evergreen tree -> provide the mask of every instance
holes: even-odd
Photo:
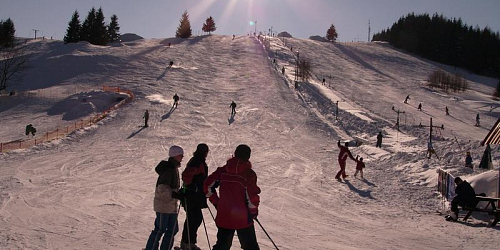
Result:
[[[92,26],[94,24],[96,17],[96,11],[94,7],[92,7],[82,25],[80,35],[80,41],[86,41],[91,42]]]
[[[210,33],[216,30],[215,22],[211,16],[210,17],[206,19],[206,21],[203,25],[202,30],[205,32],[209,32],[207,33],[212,34]]]
[[[119,32],[120,28],[118,24],[118,19],[116,15],[112,15],[110,24],[108,26],[108,37],[110,42],[114,42],[119,41],[120,37],[120,36]]]
[[[3,47],[14,47],[15,41],[15,29],[13,21],[9,18],[5,21],[0,21],[0,46]]]
[[[81,23],[80,25],[79,15],[77,11],[78,10],[75,10],[69,23],[68,26],[64,40],[65,43],[76,43],[81,40],[80,39]]]
[[[500,97],[500,78],[499,81],[497,84],[496,89],[493,95],[495,97]]]
[[[327,29],[327,33],[326,36],[327,40],[334,42],[335,42],[338,36],[335,26],[332,24],[328,30]]]
[[[192,33],[191,27],[189,19],[189,16],[186,10],[182,15],[181,20],[180,18],[180,23],[177,29],[175,37],[182,38],[187,38],[191,37]]]
[[[105,18],[103,13],[102,8],[99,8],[95,16],[95,20],[92,26],[91,31],[91,35],[92,39],[91,43],[97,45],[106,45],[108,42],[108,36],[107,27],[105,24]]]

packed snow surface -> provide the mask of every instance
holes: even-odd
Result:
[[[369,249],[496,249],[500,244],[499,226],[488,228],[492,216],[477,214],[466,222],[450,223],[442,218],[447,209],[437,191],[437,169],[442,168],[466,179],[483,192],[496,197],[499,157],[493,144],[493,171],[464,169],[465,151],[471,151],[476,168],[484,150],[480,143],[499,116],[499,103],[490,97],[498,80],[480,76],[439,64],[396,50],[385,44],[369,43],[335,44],[304,39],[286,38],[285,42],[275,37],[263,43],[250,36],[235,37],[213,35],[183,39],[142,39],[123,43],[119,46],[95,46],[85,43],[65,45],[57,41],[33,41],[26,45],[33,52],[31,69],[27,71],[23,82],[10,88],[19,92],[38,91],[44,93],[30,98],[0,96],[0,141],[22,139],[24,126],[31,122],[40,132],[91,115],[112,104],[114,96],[104,95],[98,91],[104,85],[121,87],[133,91],[136,99],[95,125],[78,131],[64,138],[30,148],[0,154],[0,249],[143,249],[154,223],[153,198],[157,175],[153,169],[159,161],[166,158],[171,145],[181,145],[186,153],[181,170],[199,143],[208,143],[210,150],[207,160],[210,172],[223,165],[239,144],[248,144],[252,150],[251,161],[262,190],[258,218],[280,250]],[[427,76],[438,68],[461,75],[469,81],[470,90],[460,93],[447,93],[426,87]],[[363,143],[350,149],[354,156],[364,157],[366,167],[363,179],[353,177],[355,161],[347,161],[347,181],[336,181],[338,140]],[[297,53],[312,62],[313,78],[294,87],[294,64]],[[426,158],[429,129],[430,117],[436,126],[444,125],[444,130],[434,128],[433,143],[438,157]],[[204,217],[211,245],[215,244],[217,229],[209,213],[205,208]],[[256,225],[257,236],[261,249],[275,249],[261,227]],[[205,250],[209,249],[204,229],[200,226],[197,245]],[[380,130],[384,134],[382,148],[375,148],[375,139]],[[150,113],[149,128],[142,128],[145,109]],[[231,119],[229,103],[237,102],[236,115]],[[180,97],[179,108],[171,109],[176,92]],[[477,113],[481,115],[481,127],[474,126]],[[395,126],[398,109],[400,113],[400,132]],[[183,224],[185,213],[180,211],[179,226]],[[236,236],[232,249],[240,249]],[[411,98],[408,104],[402,103],[408,94]],[[422,112],[416,109],[419,102],[424,106]],[[450,116],[445,115],[445,105],[450,109]],[[77,99],[88,96],[86,104]],[[180,232],[175,239],[177,245],[180,240]]]

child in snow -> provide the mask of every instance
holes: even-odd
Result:
[[[359,172],[362,179],[364,179],[363,174],[363,168],[365,168],[365,164],[364,164],[362,156],[358,161],[358,157],[360,156],[356,156],[356,163],[357,163],[356,167],[356,171],[354,175],[356,177]]]
[[[472,164],[472,160],[471,153],[469,152],[467,152],[466,155],[465,163],[465,167],[471,168],[471,169],[473,168]]]

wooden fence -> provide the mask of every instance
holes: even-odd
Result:
[[[4,143],[0,143],[0,153],[18,149],[26,148],[30,147],[64,137],[78,130],[95,124],[103,119],[108,116],[109,113],[132,101],[134,97],[133,93],[129,90],[118,87],[113,87],[103,86],[103,91],[110,92],[121,93],[125,93],[129,97],[112,106],[107,109],[101,113],[91,117],[73,123],[64,127],[58,127],[39,136],[29,139],[21,139]]]

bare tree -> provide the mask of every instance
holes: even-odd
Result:
[[[298,68],[298,77],[303,81],[308,81],[312,74],[311,62],[307,59],[300,59],[297,64]]]
[[[0,50],[0,91],[6,89],[10,83],[16,83],[21,81],[24,75],[24,71],[29,68],[29,63],[30,55],[25,53],[25,47],[21,46],[17,46],[12,48],[7,48]]]

